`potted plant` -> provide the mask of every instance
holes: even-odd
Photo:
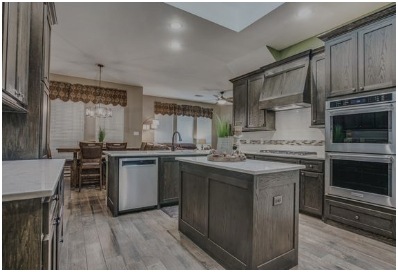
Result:
[[[100,126],[99,129],[98,138],[99,142],[103,142],[105,138],[105,129],[102,129]]]
[[[217,114],[216,116],[216,130],[218,138],[217,141],[217,150],[222,153],[226,153],[228,154],[232,153],[233,141],[232,135],[231,130],[231,125],[226,120],[222,120]]]

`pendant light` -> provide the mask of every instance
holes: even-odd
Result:
[[[100,97],[98,97],[97,100],[100,103],[98,103],[93,107],[88,107],[86,110],[86,116],[90,117],[105,118],[112,117],[112,109],[104,106],[101,106],[100,99]],[[100,94],[100,93],[104,91],[101,88],[101,84],[102,68],[105,66],[101,64],[97,64],[100,70],[99,83],[98,93]]]

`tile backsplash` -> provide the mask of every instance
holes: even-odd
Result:
[[[324,153],[325,137],[324,128],[311,128],[311,108],[304,108],[292,110],[276,112],[276,117],[275,131],[244,132],[241,139],[240,149],[243,151],[254,151],[264,149],[275,149],[305,151],[316,151],[319,153]]]

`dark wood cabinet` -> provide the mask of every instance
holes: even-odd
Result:
[[[395,51],[396,47],[395,14],[395,6],[383,10],[320,36],[318,37],[325,41],[326,63],[326,93],[327,97],[332,97],[362,92],[391,88],[396,86]]]
[[[264,110],[259,110],[259,101],[261,93],[263,89],[264,79],[264,74],[260,74],[248,79],[248,122],[247,124],[248,128],[256,128],[265,126],[265,115]]]
[[[159,157],[159,180],[158,178],[159,185],[159,205],[172,204],[177,204],[179,199],[179,189],[178,185],[179,177],[179,162],[175,160],[175,157]]]
[[[326,61],[326,91],[328,97],[338,96],[353,93],[357,91],[357,37],[356,33],[349,33],[325,43]]]
[[[311,60],[311,100],[312,112],[311,117],[312,115],[311,124],[313,126],[324,126],[325,122],[325,61],[325,52],[321,52],[314,55]]]
[[[313,216],[322,217],[323,213],[324,191],[324,162],[316,160],[307,160],[295,158],[278,157],[274,156],[256,155],[251,157],[258,160],[297,164],[301,164],[306,166],[305,170],[300,170],[300,184],[299,191],[300,189],[299,204],[299,211]]]
[[[242,126],[242,128],[246,128],[247,126],[247,102],[248,98],[247,87],[247,81],[248,80],[244,79],[237,82],[234,82],[233,87],[233,110],[234,126]]]
[[[359,91],[369,91],[388,88],[395,87],[396,75],[395,69],[396,49],[396,37],[395,16],[391,17],[362,28],[358,30],[358,73]]]
[[[321,217],[323,213],[323,207],[324,185],[324,174],[322,173],[311,172],[305,171],[301,171],[300,176],[300,211],[314,215],[320,216]]]
[[[5,82],[6,81],[5,87],[7,90],[8,82],[15,82],[14,86],[19,86],[25,90],[26,94],[18,96],[27,99],[24,105],[20,99],[17,104],[9,92],[3,89],[3,108],[2,129],[8,133],[3,133],[3,143],[2,150],[3,160],[28,159],[44,158],[47,154],[47,150],[49,133],[49,110],[48,87],[44,79],[44,71],[48,71],[51,25],[56,23],[56,16],[54,7],[54,3],[45,3],[33,2],[31,3],[9,3],[3,11],[3,23],[5,20],[5,10],[9,9],[7,14],[8,20],[7,37],[3,36],[3,44],[8,44],[14,40],[14,35],[16,35],[19,46],[15,47],[18,53],[15,68],[8,67],[9,61],[9,55],[14,52],[9,52],[7,46],[7,60],[5,65],[3,57],[3,68],[6,64]],[[17,30],[9,26],[15,23],[10,21],[10,12],[14,12],[15,7],[10,4],[18,4],[17,9],[18,13],[25,18],[17,18]],[[19,106],[26,114],[15,113],[15,107]],[[29,32],[22,36],[22,31],[26,29],[26,23],[29,23]],[[15,70],[14,77],[10,79],[8,70]],[[3,34],[6,28],[7,27],[3,26]],[[23,51],[22,46],[27,47]]]
[[[48,197],[19,200],[9,201],[3,202],[2,215],[3,224],[2,237],[3,244],[2,259],[2,269],[27,269],[31,270],[50,269],[58,269],[59,244],[63,239],[63,196],[64,192],[63,173],[61,173],[59,181],[57,183],[57,188],[52,196]]]
[[[4,106],[3,111],[7,111],[26,112],[28,100],[28,85],[29,63],[29,52],[30,32],[31,20],[30,22],[31,7],[31,3],[23,3],[11,2],[7,3],[3,3],[3,85],[3,102]]]
[[[385,242],[395,245],[396,233],[396,209],[367,204],[363,202],[332,196],[325,196],[325,215],[324,219],[327,223],[341,227],[364,235],[383,240]]]

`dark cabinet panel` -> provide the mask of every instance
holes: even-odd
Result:
[[[325,54],[321,53],[314,56],[311,61],[311,94],[312,118],[311,125],[316,126],[325,125],[325,65],[326,67],[325,60]]]
[[[300,178],[300,211],[309,213],[315,215],[322,216],[323,210],[324,183],[324,175],[321,173],[317,173],[305,171],[301,171]]]
[[[242,80],[235,83],[234,82],[233,91],[233,110],[234,122],[234,126],[238,126],[247,127],[247,101],[248,97],[247,88],[247,80]]]
[[[395,60],[396,41],[395,30],[395,16],[389,18],[358,30],[358,38],[359,86],[359,91],[368,91],[393,87],[396,85]]]
[[[175,157],[160,157],[159,174],[159,205],[165,204],[178,203],[179,191],[179,184],[178,186],[179,178],[179,162],[175,160]]]
[[[328,97],[350,94],[356,92],[357,88],[357,37],[356,33],[349,33],[330,41],[325,44],[326,57],[326,92]]]
[[[248,127],[250,128],[265,127],[265,119],[264,110],[259,110],[259,101],[261,93],[263,89],[264,80],[264,76],[265,75],[261,74],[249,79],[248,80]]]

